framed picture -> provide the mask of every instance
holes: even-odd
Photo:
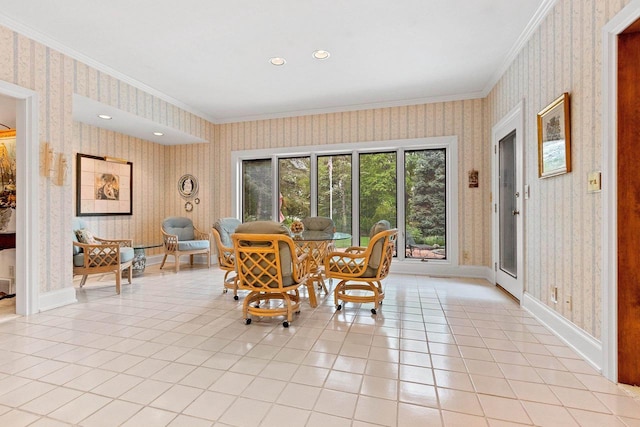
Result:
[[[544,178],[566,173],[571,171],[570,128],[570,115],[569,94],[565,92],[548,106],[537,114],[538,138],[538,153],[539,177]]]
[[[133,180],[132,163],[125,160],[107,157],[100,157],[77,153],[76,182],[76,215],[78,216],[132,215],[133,198],[132,189]]]
[[[195,176],[188,174],[184,174],[179,180],[178,185],[178,189],[179,193],[183,198],[187,199],[193,197],[198,193],[199,187],[198,181]]]

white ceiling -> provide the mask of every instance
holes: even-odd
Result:
[[[185,0],[179,2],[170,0],[0,0],[0,23],[212,121],[219,123],[325,112],[481,97],[486,95],[513,57],[516,51],[555,0]],[[325,61],[314,60],[310,54],[317,49],[327,49],[332,55]],[[288,62],[277,68],[268,62],[271,56],[283,56]]]

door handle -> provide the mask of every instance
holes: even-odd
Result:
[[[521,214],[520,213],[519,210],[513,210],[512,213],[514,216],[517,215]]]

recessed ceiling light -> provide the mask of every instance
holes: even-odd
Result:
[[[105,120],[111,120],[112,118],[112,116],[104,114],[99,114],[98,117]]]
[[[162,132],[154,132],[152,133],[156,136],[162,136],[165,134]]]
[[[272,65],[277,66],[281,66],[285,64],[286,62],[287,61],[283,58],[279,57],[271,57],[269,61]]]
[[[324,50],[315,50],[312,55],[316,59],[323,60],[329,58],[330,54],[328,51]]]

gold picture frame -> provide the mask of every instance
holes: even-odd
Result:
[[[569,93],[565,92],[545,108],[537,114],[538,140],[538,166],[539,178],[545,178],[571,172],[570,126],[570,100]]]
[[[76,182],[76,216],[132,215],[133,199],[133,183],[132,162],[121,159],[94,156],[78,153],[77,157]]]

